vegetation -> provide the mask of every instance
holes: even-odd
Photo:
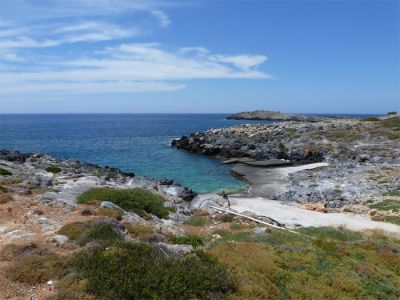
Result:
[[[166,258],[163,253],[156,248],[142,243],[120,243],[108,248],[101,246],[81,252],[74,261],[74,267],[87,281],[87,290],[92,294],[109,299],[199,299],[208,297],[212,295],[216,296],[226,294],[234,289],[234,280],[228,271],[216,260],[203,252],[199,252],[181,259]]]
[[[5,187],[0,185],[0,192],[5,193],[9,192],[7,191],[9,190]]]
[[[376,233],[371,236],[367,236],[342,229],[324,228],[305,228],[299,231],[305,235],[294,235],[280,231],[272,230],[269,238],[255,241],[246,241],[252,234],[247,232],[236,233],[222,232],[225,237],[208,251],[228,267],[235,276],[238,283],[236,292],[229,296],[229,299],[397,299],[400,286],[400,254],[395,250],[400,246],[400,242]],[[227,242],[226,236],[235,239],[235,243]]]
[[[388,211],[399,212],[400,210],[400,201],[394,200],[383,200],[383,201],[372,204],[369,205],[369,208],[374,209],[376,209],[382,211]]]
[[[6,275],[10,280],[31,284],[36,284],[45,282],[51,279],[53,280],[61,277],[65,274],[67,263],[66,259],[54,253],[40,249],[35,249],[32,252],[18,258],[16,262],[7,270]]]
[[[12,174],[11,172],[3,168],[0,168],[0,175],[3,176],[11,176]]]
[[[340,142],[350,142],[359,140],[363,138],[363,135],[359,134],[359,133],[347,130],[337,130],[329,133],[329,135],[332,139],[337,141]]]
[[[389,112],[388,111],[387,115],[397,115],[397,112],[393,111]]]
[[[50,166],[45,169],[46,171],[54,174],[58,174],[58,173],[62,172],[62,169],[58,167],[54,166]]]
[[[198,216],[191,216],[189,219],[184,222],[184,224],[190,225],[193,226],[203,226],[207,224],[207,219],[206,217]]]
[[[400,130],[400,117],[390,117],[392,118],[383,119],[381,123],[384,128],[389,128],[395,130]]]
[[[383,195],[386,196],[391,196],[395,197],[397,197],[395,196],[400,197],[400,190],[396,190],[394,191],[388,192]]]
[[[369,118],[364,118],[360,120],[363,121],[376,122],[381,121],[381,119],[376,117],[367,117]]]
[[[163,206],[164,198],[149,191],[140,188],[128,189],[96,188],[93,188],[80,195],[77,199],[79,203],[89,203],[95,201],[110,201],[127,211],[134,212],[145,218],[149,214],[153,214],[160,218],[164,218],[168,216],[168,209]]]
[[[192,245],[194,249],[195,248],[196,248],[203,245],[203,240],[201,237],[192,235],[188,235],[190,236],[182,236],[180,237],[176,236],[171,239],[174,244],[183,244]]]
[[[375,216],[371,218],[375,221],[379,221],[391,223],[395,224],[400,225],[400,216]]]
[[[65,235],[69,237],[69,239],[76,241],[81,245],[84,245],[90,242],[96,241],[105,244],[111,244],[123,240],[123,237],[116,227],[116,226],[110,223],[104,223],[93,221],[92,222],[82,223],[80,222],[68,224],[62,227],[58,232],[58,234]]]
[[[121,212],[115,209],[109,208],[98,208],[96,211],[96,213],[97,215],[107,217],[118,220],[122,220],[122,216]]]
[[[141,236],[142,235],[155,233],[152,227],[140,224],[125,223],[124,225],[130,235],[137,237]]]

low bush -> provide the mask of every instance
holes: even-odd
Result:
[[[0,185],[0,192],[5,193],[9,192],[7,191],[9,190],[5,187]]]
[[[282,231],[270,230],[271,237],[260,242],[248,242],[247,238],[225,239],[233,237],[234,233],[223,231],[218,232],[223,238],[221,242],[213,244],[209,252],[227,266],[238,280],[237,289],[228,299],[397,299],[400,288],[400,254],[397,250],[400,245],[400,241],[382,234],[374,233],[363,234],[342,229],[328,228],[305,228],[299,231],[308,235],[296,235]]]
[[[188,235],[190,236],[179,236],[181,237],[176,236],[171,239],[174,244],[181,244],[192,245],[194,249],[195,248],[196,248],[203,245],[203,241],[201,237],[192,235]]]
[[[66,273],[66,269],[68,264],[68,260],[54,253],[40,249],[36,249],[36,250],[17,259],[7,270],[6,275],[10,280],[31,284],[36,284],[45,282],[49,280],[54,280],[61,277]]]
[[[400,216],[376,216],[372,217],[372,220],[376,221],[387,222],[395,224],[400,225]]]
[[[54,166],[50,166],[46,168],[45,171],[55,174],[57,174],[63,171],[62,170],[62,169],[58,167]]]
[[[68,236],[71,240],[78,242],[80,245],[84,245],[90,242],[95,241],[100,242],[106,244],[111,244],[123,240],[123,236],[116,226],[110,223],[104,223],[94,221],[85,223],[78,222],[65,225],[58,231],[58,234],[64,235]]]
[[[234,290],[235,284],[233,278],[223,265],[207,254],[199,252],[180,259],[166,257],[159,249],[142,243],[121,243],[107,248],[99,246],[82,252],[75,258],[73,266],[80,275],[87,279],[87,291],[95,295],[108,299],[192,299],[217,298]]]
[[[400,201],[394,200],[385,200],[372,204],[368,205],[368,207],[372,209],[376,209],[382,211],[391,211],[396,212],[400,211]]]
[[[391,196],[395,197],[397,197],[395,196],[400,197],[400,190],[394,190],[396,191],[392,191],[390,192],[384,193],[384,196]]]
[[[121,212],[117,211],[116,209],[108,208],[98,208],[96,211],[96,213],[97,215],[107,217],[118,220],[122,220],[122,216]]]
[[[11,176],[12,174],[11,172],[3,168],[0,168],[0,175],[5,176]]]
[[[400,117],[392,117],[390,118],[389,118],[382,120],[381,124],[383,127],[392,129],[396,130],[400,128]]]
[[[397,112],[393,111],[389,112],[388,111],[387,115],[397,115]]]
[[[189,225],[194,226],[203,226],[207,224],[207,219],[206,217],[198,216],[192,216],[183,223]]]
[[[234,216],[230,214],[225,214],[221,215],[219,218],[218,216],[218,220],[220,220],[222,222],[226,222],[228,223],[233,221],[234,220]]]
[[[141,224],[124,223],[124,225],[127,230],[129,234],[135,237],[146,234],[150,234],[154,233],[154,229],[152,227]]]
[[[364,118],[360,120],[363,121],[376,122],[381,121],[381,119],[376,117],[366,117],[368,118]]]
[[[80,195],[77,199],[79,204],[90,203],[93,201],[110,201],[127,211],[134,212],[145,218],[147,214],[153,214],[160,218],[164,218],[168,216],[168,209],[163,206],[164,198],[149,191],[140,188],[128,189],[96,188],[93,188]]]

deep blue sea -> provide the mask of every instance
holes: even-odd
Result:
[[[245,123],[260,123],[260,121],[238,121],[225,119],[228,114],[31,114],[2,114],[0,118],[0,148],[29,152],[36,151],[44,152],[59,158],[72,158],[105,166],[117,167],[125,171],[132,171],[139,175],[144,175],[158,179],[168,177],[198,192],[208,192],[223,189],[240,188],[245,185],[230,175],[230,166],[222,165],[218,159],[193,154],[171,147],[170,143],[172,139],[198,131],[235,125]]]
[[[44,152],[59,158],[73,158],[82,161],[115,167],[128,171],[158,179],[168,177],[200,193],[228,189],[243,188],[244,184],[230,175],[230,165],[222,165],[218,159],[189,153],[183,150],[178,150],[170,146],[170,140],[197,131],[230,126],[238,124],[261,123],[272,123],[267,121],[231,120],[226,120],[227,114],[0,114],[0,148],[29,152],[36,151]]]

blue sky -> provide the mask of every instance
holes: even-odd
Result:
[[[98,112],[132,112],[234,112],[246,110],[267,109],[289,112],[320,113],[382,113],[400,109],[399,17],[400,1],[187,1],[70,0],[66,1],[44,0],[1,0],[0,5],[0,111],[5,113]]]

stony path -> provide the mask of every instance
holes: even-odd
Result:
[[[289,205],[278,201],[257,197],[231,196],[232,202],[237,202],[231,208],[239,212],[250,211],[258,215],[262,215],[270,217],[282,223],[289,225],[300,225],[306,227],[317,226],[315,227],[326,226],[344,226],[349,229],[358,231],[372,229],[379,229],[396,234],[400,236],[400,226],[388,223],[373,221],[366,216],[358,215],[350,213],[322,213],[314,211],[306,210],[294,205]]]

